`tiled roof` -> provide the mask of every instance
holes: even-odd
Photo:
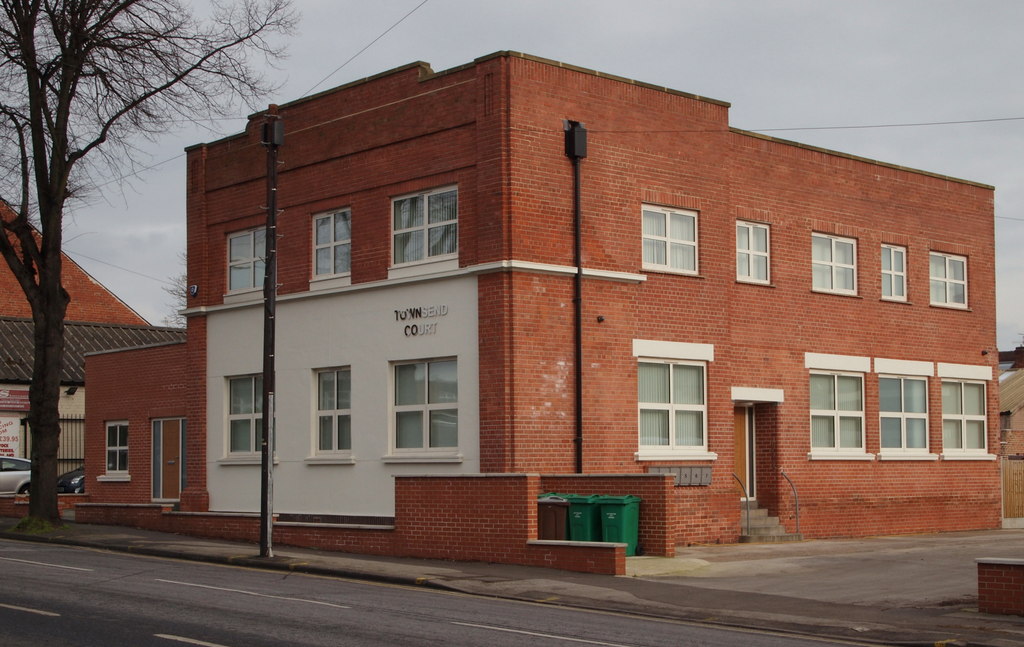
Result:
[[[1014,413],[1024,405],[1024,369],[1005,372],[1001,377],[999,385],[1000,412],[1008,411]]]
[[[87,353],[160,344],[184,342],[186,332],[182,329],[135,325],[65,322],[65,360],[61,379],[61,383],[84,384],[84,357]],[[31,379],[33,360],[33,332],[31,319],[0,317],[0,381],[27,383]]]

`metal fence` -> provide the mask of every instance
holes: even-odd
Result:
[[[81,466],[84,462],[85,424],[85,416],[69,416],[60,419],[61,433],[58,454],[58,475]],[[26,422],[25,457],[31,456],[31,432]]]

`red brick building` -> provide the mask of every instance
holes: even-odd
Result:
[[[994,527],[1000,525],[993,243],[993,187],[732,129],[726,103],[507,51],[441,73],[416,63],[275,108],[287,134],[280,150],[279,185],[275,510],[284,522],[403,529],[403,515],[414,508],[403,484],[421,479],[443,499],[448,485],[485,475],[541,474],[514,492],[577,485],[611,495],[646,486],[639,534],[663,554],[675,543],[736,540],[746,533],[742,499],[750,498],[795,533],[798,495],[800,531],[809,538]],[[127,372],[116,354],[89,365],[90,381],[131,381],[132,404],[90,398],[91,458],[123,450],[127,462],[93,487],[93,502],[176,502],[183,511],[250,514],[260,509],[258,460],[266,153],[257,114],[243,134],[188,149],[188,280],[196,289],[190,301],[187,347],[122,358],[150,368]],[[153,451],[153,420],[187,419],[185,485],[180,497],[155,496],[150,466],[167,457]],[[582,124],[587,132],[578,193],[566,147],[566,122]],[[352,550],[401,551],[399,539],[326,540],[319,543]],[[512,503],[528,534],[537,529],[532,504]],[[126,425],[127,446],[110,446],[103,427]],[[581,261],[574,259],[575,196],[579,197]],[[287,527],[291,542],[317,543],[297,525]],[[576,286],[579,278],[580,350],[577,354]]]

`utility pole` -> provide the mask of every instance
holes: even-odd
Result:
[[[273,521],[273,459],[275,423],[275,350],[277,271],[276,257],[277,225],[277,148],[283,144],[284,133],[283,124],[276,112],[276,106],[271,105],[268,110],[267,119],[263,126],[262,144],[267,148],[267,196],[266,215],[264,295],[264,326],[262,400],[261,477],[260,550],[260,557],[268,558],[273,557],[272,539]]]

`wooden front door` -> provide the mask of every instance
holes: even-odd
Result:
[[[734,407],[734,472],[743,484],[749,498],[756,498],[754,472],[753,411],[753,407]]]
[[[154,498],[162,500],[179,500],[184,467],[181,452],[183,443],[184,423],[183,419],[166,419],[153,421],[154,472],[153,476],[154,490]]]

